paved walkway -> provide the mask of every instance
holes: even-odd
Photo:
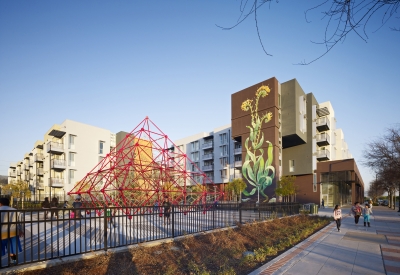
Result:
[[[364,227],[362,216],[358,225],[355,225],[354,217],[345,217],[342,221],[341,233],[337,231],[336,226],[334,222],[312,236],[250,274],[249,275],[283,274],[287,275],[296,274],[305,274],[310,275],[319,274],[339,274],[344,275],[348,274],[361,275],[387,274],[389,275],[400,274],[400,213],[396,211],[383,206],[374,206],[371,222],[371,227]],[[322,215],[332,216],[333,209],[326,208],[320,209],[318,215]],[[349,213],[350,208],[345,208],[341,211],[345,214]]]

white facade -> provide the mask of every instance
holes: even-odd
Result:
[[[241,168],[242,164],[241,153],[241,145],[231,139],[231,125],[227,125],[215,129],[211,132],[204,132],[189,137],[174,141],[176,145],[182,152],[186,154],[191,161],[201,170],[207,175],[207,177],[215,183],[227,183],[235,177],[241,177]],[[188,171],[194,171],[196,167],[191,167],[191,163],[189,161],[186,165]]]
[[[109,153],[111,148],[115,147],[115,135],[108,130],[70,120],[66,120],[59,125],[53,125],[45,135],[43,141],[37,141],[34,146],[33,150],[25,155],[24,160],[15,164],[10,164],[9,173],[9,182],[12,180],[23,180],[30,184],[33,195],[38,199],[39,194],[44,194],[48,196],[51,194],[56,196],[69,192],[79,180],[83,179],[85,175],[93,169],[99,161]],[[21,177],[17,176],[20,171]]]

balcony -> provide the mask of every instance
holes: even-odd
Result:
[[[43,168],[38,168],[37,171],[37,175],[39,176],[43,176],[44,175],[44,171]]]
[[[320,131],[326,131],[330,129],[330,123],[328,117],[322,117],[318,118],[316,122],[316,126],[318,130],[318,131],[322,132]]]
[[[64,179],[62,178],[50,178],[50,186],[53,187],[60,187],[60,188],[64,187]]]
[[[237,154],[241,154],[242,152],[242,148],[241,147],[239,148],[235,148],[234,151],[235,156]]]
[[[15,179],[16,175],[16,172],[10,172],[9,175],[10,177],[14,177]]]
[[[228,176],[226,175],[221,175],[221,179],[223,180],[227,180],[228,178]]]
[[[62,170],[66,169],[66,160],[58,159],[52,159],[51,162],[51,168],[53,169],[57,169]]]
[[[30,171],[29,170],[29,164],[27,161],[27,163],[23,165],[23,169],[26,170]]]
[[[64,152],[64,145],[63,143],[53,142],[48,142],[47,145],[47,151],[48,153],[57,154],[63,154]]]
[[[209,171],[213,170],[213,165],[204,165],[206,166],[202,166],[202,171]]]
[[[14,162],[9,164],[11,165],[8,167],[13,168],[17,168],[18,164],[17,166],[17,163]]]
[[[243,177],[241,173],[239,173],[235,175],[231,175],[230,177],[230,181],[233,181],[235,179],[242,179]]]
[[[214,155],[213,153],[208,153],[210,154],[204,154],[203,156],[203,160],[213,159]]]
[[[43,154],[42,153],[38,153],[34,155],[34,161],[37,162],[43,162],[44,158]]]
[[[17,172],[17,176],[20,176],[21,175],[21,171],[19,170],[17,170],[16,174]]]
[[[213,181],[214,180],[213,175],[206,175],[206,178],[211,181]]]
[[[206,149],[214,147],[213,146],[213,142],[207,142],[202,145],[202,149]]]
[[[330,144],[330,137],[327,133],[323,133],[321,134],[317,134],[316,139],[317,145],[320,146],[325,146]]]
[[[33,184],[36,188],[38,190],[44,190],[44,184],[43,180],[36,180],[36,178],[33,182]]]
[[[330,159],[330,154],[329,150],[328,150],[324,149],[326,150],[321,150],[317,151],[317,157],[316,155],[317,160],[321,161],[325,161]]]
[[[234,167],[242,167],[242,160],[238,160],[240,161],[235,161],[234,163]]]
[[[29,180],[33,180],[33,174],[30,173],[29,176]]]

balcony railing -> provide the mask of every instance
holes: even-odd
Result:
[[[37,175],[42,176],[43,176],[44,172],[44,169],[42,168],[38,168],[37,171]]]
[[[327,133],[323,133],[321,134],[317,134],[316,139],[317,144],[320,146],[325,146],[330,144],[330,137]]]
[[[34,161],[37,162],[43,162],[44,158],[43,154],[42,153],[38,153],[34,155]]]
[[[203,149],[208,148],[214,147],[213,146],[213,142],[207,142],[203,144],[202,147]]]
[[[50,186],[53,187],[64,187],[64,179],[62,178],[50,178]]]
[[[234,150],[234,154],[241,154],[242,152],[242,148],[241,147],[239,148],[235,148]]]
[[[38,180],[34,179],[33,184],[36,188],[36,189],[43,190],[44,188],[44,184],[43,180]]]
[[[235,161],[234,163],[234,167],[241,167],[242,165],[242,161],[241,160],[239,161]]]
[[[235,179],[240,179],[238,178],[242,179],[242,177],[243,179],[242,174],[237,174],[235,175],[231,175],[230,178],[231,181]]]
[[[325,131],[330,129],[330,122],[328,118],[329,117],[322,117],[318,118],[316,122],[316,126],[319,131]]]
[[[208,153],[210,154],[204,154],[203,156],[203,160],[209,159],[213,159],[214,155],[213,153]]]
[[[213,170],[213,165],[204,165],[206,166],[202,166],[202,170],[204,171],[208,171]]]
[[[16,177],[16,172],[10,172],[9,175],[11,177]]]
[[[66,169],[66,160],[58,159],[54,159],[52,160],[51,161],[51,168],[54,169]]]
[[[215,178],[211,175],[206,175],[207,179],[211,180],[212,182],[214,179]]]
[[[53,142],[48,142],[47,145],[47,152],[50,153],[50,152],[53,153],[57,154],[64,153],[64,145],[63,143]]]
[[[17,172],[17,176],[20,176],[21,175],[21,171],[17,170],[16,174]]]
[[[316,156],[318,160],[329,160],[330,158],[330,154],[329,150],[325,149],[326,150],[321,150],[317,151],[317,156]]]
[[[23,169],[25,170],[29,170],[29,163],[27,163],[22,166],[24,166]]]

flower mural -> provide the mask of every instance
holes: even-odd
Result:
[[[260,98],[266,97],[270,92],[270,88],[267,86],[262,86],[257,89],[254,100],[247,99],[242,103],[241,108],[244,112],[251,111],[251,126],[246,126],[250,131],[250,136],[246,139],[245,144],[246,151],[245,160],[242,166],[242,174],[249,184],[248,187],[252,187],[251,191],[244,190],[243,194],[248,197],[254,195],[257,190],[267,201],[268,197],[264,192],[267,187],[271,185],[275,174],[275,169],[272,165],[273,155],[273,146],[271,142],[265,141],[268,145],[267,154],[267,158],[264,160],[264,149],[262,149],[264,142],[264,134],[261,130],[263,123],[268,123],[272,118],[272,112],[267,112],[260,116],[258,112],[258,105]],[[242,200],[245,201],[249,200],[251,198],[247,198]]]

